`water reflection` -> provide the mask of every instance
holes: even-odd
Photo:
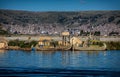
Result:
[[[0,57],[3,57],[6,51],[7,50],[0,50]]]
[[[6,50],[0,50],[0,54],[3,54],[5,51]]]
[[[22,51],[10,50],[8,51],[0,51],[0,65],[1,63],[0,67],[17,67],[38,68],[38,67],[41,68],[59,68],[72,69],[70,68],[75,69],[109,69],[120,70],[120,65],[119,67],[120,63],[119,61],[120,59],[120,51],[73,51],[75,52],[69,51]],[[3,54],[5,55],[2,55]]]

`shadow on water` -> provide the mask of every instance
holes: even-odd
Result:
[[[53,68],[55,69],[43,68],[39,68],[35,69],[31,68],[21,68],[23,69],[19,68],[6,68],[8,69],[4,68],[1,68],[0,71],[0,76],[13,76],[11,77],[16,76],[36,76],[43,77],[44,76],[51,77],[55,76],[53,77],[82,77],[80,76],[85,77],[119,77],[120,76],[120,72],[118,71],[107,71],[103,70],[105,71],[99,70],[79,70],[65,69],[57,69]]]

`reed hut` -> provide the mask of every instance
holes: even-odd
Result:
[[[79,46],[83,43],[82,42],[79,38],[75,37],[72,37],[70,40],[70,44],[78,47]]]
[[[50,46],[50,43],[52,39],[51,37],[43,36],[45,37],[40,37],[38,44],[40,46]]]
[[[59,40],[58,43],[59,46],[63,46],[63,41],[61,40]],[[70,45],[69,42],[66,42],[66,46]]]
[[[8,42],[5,38],[1,37],[0,38],[0,49],[4,49],[8,47]]]

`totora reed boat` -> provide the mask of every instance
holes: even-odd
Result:
[[[52,47],[39,47],[38,45],[35,47],[37,51],[58,51],[56,50],[66,51],[71,49],[71,45],[69,46],[64,46]]]
[[[71,50],[78,51],[86,50],[87,51],[91,51],[104,50],[108,50],[106,48],[106,44],[104,42],[103,46],[95,45],[91,45],[87,47],[78,47],[73,45],[71,48]]]

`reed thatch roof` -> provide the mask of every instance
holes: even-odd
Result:
[[[0,37],[0,42],[8,42],[4,37]]]
[[[0,48],[4,48],[8,46],[8,42],[4,37],[0,37]]]
[[[47,36],[42,36],[44,37],[40,37],[39,41],[47,40],[51,41],[49,40],[52,40],[52,38]]]
[[[62,35],[65,36],[69,36],[71,34],[68,32],[62,32]]]
[[[77,44],[82,44],[82,42],[79,38],[75,37],[73,37],[70,39],[70,43],[74,45]]]

